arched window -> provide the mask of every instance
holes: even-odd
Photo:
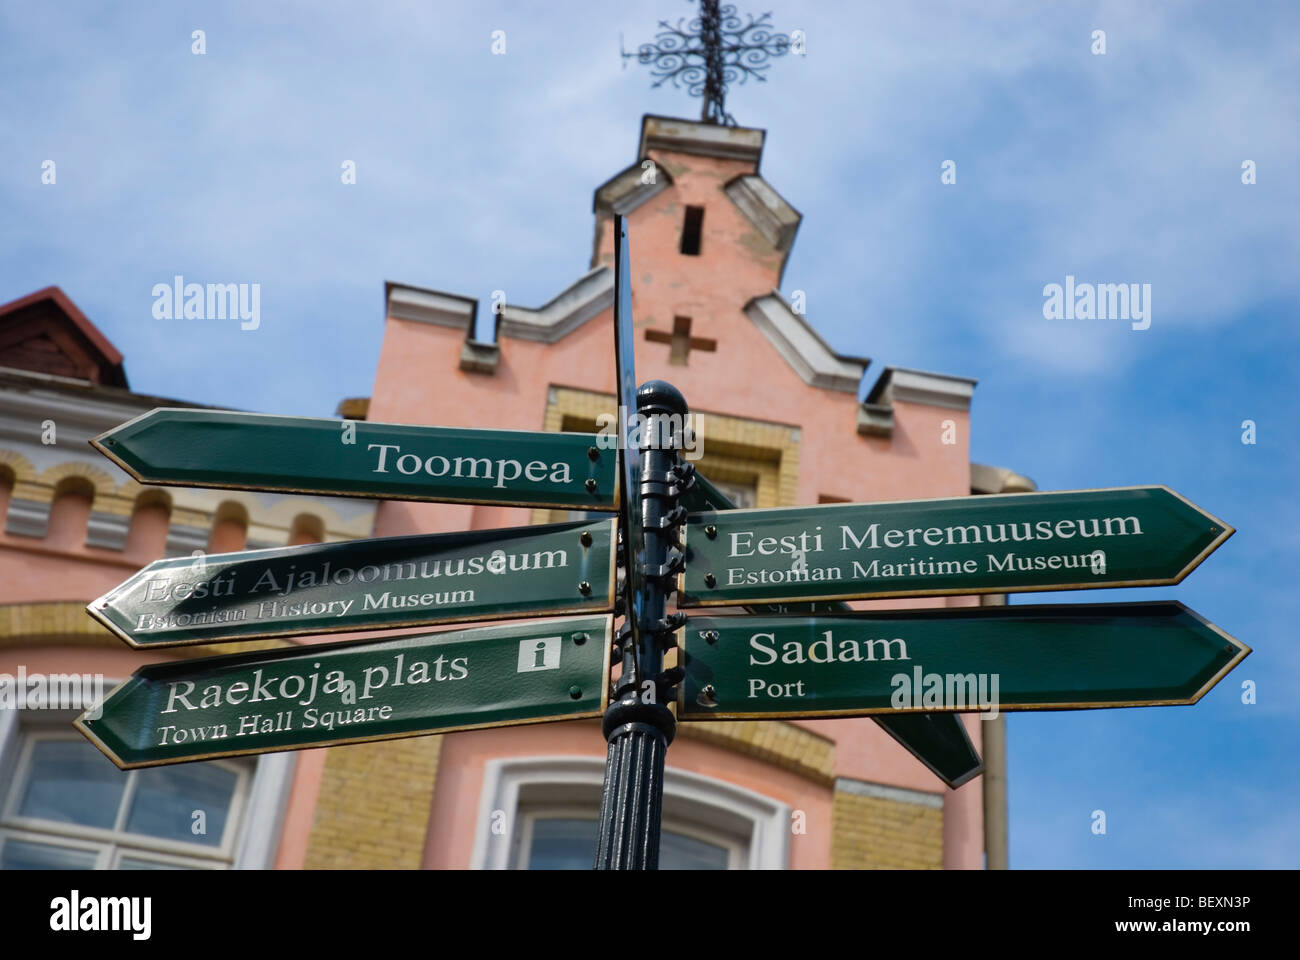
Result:
[[[323,522],[317,515],[303,513],[297,515],[292,522],[288,544],[295,545],[323,542],[325,531]]]
[[[605,761],[595,757],[537,756],[487,760],[483,776],[484,801],[470,865],[478,869],[589,869],[595,853]],[[783,869],[788,866],[791,807],[738,785],[670,767],[665,770],[660,869]]]
[[[214,521],[208,545],[208,553],[212,554],[234,552],[245,548],[249,518],[247,507],[236,501],[224,501],[218,508],[214,515]]]
[[[84,546],[95,491],[92,482],[84,477],[70,476],[62,479],[56,485],[51,506],[46,537],[47,546],[63,549],[76,549]]]
[[[140,493],[135,500],[125,547],[126,554],[139,561],[146,562],[163,556],[168,534],[172,504],[171,497],[165,490],[149,489]]]

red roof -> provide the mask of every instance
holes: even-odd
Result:
[[[104,335],[57,286],[50,286],[0,306],[0,365],[43,373],[67,376],[109,386],[127,387],[122,355]]]

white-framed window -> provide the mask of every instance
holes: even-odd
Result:
[[[597,842],[599,799],[595,806],[526,806],[519,809],[518,839],[510,865],[513,869],[587,869],[591,867]],[[665,817],[662,823],[660,853],[660,869],[745,869],[749,838],[740,834],[707,829],[687,821]]]
[[[272,867],[294,767],[293,757],[282,754],[205,761],[121,771],[70,724],[76,711],[0,710],[0,869],[206,869]]]
[[[595,853],[604,763],[595,757],[531,757],[488,761],[486,766],[472,864],[477,869],[590,869]],[[781,869],[787,866],[790,807],[739,786],[669,767],[665,773],[660,869]]]
[[[122,864],[144,866],[229,867],[233,861],[235,840],[249,788],[251,764],[238,761],[217,761],[121,771],[77,731],[28,729],[23,735],[16,769],[0,812],[0,869],[53,868],[74,859],[81,868],[110,869]]]

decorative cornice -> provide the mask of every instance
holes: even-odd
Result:
[[[86,546],[121,551],[125,549],[131,517],[97,510],[93,510],[89,517],[85,542]]]
[[[861,403],[858,409],[857,420],[857,432],[862,435],[873,436],[890,436],[893,430],[894,422],[892,407],[886,405],[870,403]]]
[[[725,185],[724,191],[761,234],[775,249],[783,254],[781,268],[782,275],[801,220],[801,214],[796,210],[763,178],[756,174],[737,176]]]
[[[477,300],[439,291],[387,282],[385,286],[386,316],[400,319],[462,329],[471,335],[477,312]]]
[[[9,502],[4,527],[6,535],[43,539],[47,535],[50,509],[50,503],[16,496]]]
[[[752,162],[755,172],[759,169],[766,132],[761,129],[730,126],[651,115],[644,115],[638,150],[638,160],[647,159],[650,150],[681,153]]]
[[[593,210],[597,215],[628,214],[657,195],[673,183],[672,177],[662,165],[655,165],[652,182],[644,182],[646,170],[642,165],[645,161],[641,160],[616,174],[595,190],[593,198]]]
[[[494,316],[494,340],[489,342],[473,340],[473,327],[477,309],[477,300],[446,293],[392,283],[386,283],[387,316],[466,330],[466,340],[460,359],[461,369],[487,373],[493,373],[499,360],[499,340],[503,337],[548,343],[555,343],[579,326],[612,306],[614,281],[612,269],[605,264],[591,270],[541,308],[530,308],[504,304]]]
[[[459,367],[463,371],[477,373],[494,374],[500,359],[500,349],[498,343],[488,343],[467,339],[462,345]]]
[[[895,367],[886,367],[866,397],[866,404],[892,407],[895,402],[901,402],[968,411],[974,388],[977,383],[974,379]]]
[[[1005,468],[985,465],[972,462],[970,466],[971,478],[970,482],[972,494],[1026,493],[1037,491],[1037,485],[1030,479]]]
[[[600,265],[586,274],[544,306],[537,309],[514,306],[507,304],[502,307],[498,320],[498,336],[553,344],[587,321],[612,307],[614,299],[614,271],[607,265]]]
[[[0,441],[25,442],[31,438],[33,428],[46,419],[55,420],[59,433],[84,433],[94,436],[158,406],[194,408],[198,405],[134,393],[121,388],[100,386],[72,379],[4,368],[0,372]]]
[[[168,557],[180,557],[192,555],[194,551],[206,551],[211,531],[206,527],[201,527],[184,524],[172,523],[169,527],[164,551],[164,555]]]
[[[837,354],[803,317],[793,312],[780,294],[774,291],[770,294],[752,299],[744,308],[746,314],[796,372],[812,386],[856,394],[870,359]]]

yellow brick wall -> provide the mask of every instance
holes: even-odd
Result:
[[[833,804],[832,849],[831,866],[835,869],[941,869],[943,861],[943,807],[851,792],[837,783]]]
[[[699,426],[703,456],[696,466],[712,480],[755,485],[755,507],[793,506],[797,495],[800,446],[800,430],[790,426],[702,412]],[[575,427],[595,431],[599,415],[613,412],[615,401],[613,396],[573,388],[553,387],[550,391],[542,429],[553,432]],[[566,518],[566,511],[533,510],[532,523],[556,522]]]
[[[441,736],[426,736],[329,748],[304,865],[307,869],[418,869],[422,863],[427,829],[440,754]]]
[[[822,784],[834,782],[834,743],[803,728],[781,721],[684,722],[678,726],[676,735],[721,746],[783,768]]]

